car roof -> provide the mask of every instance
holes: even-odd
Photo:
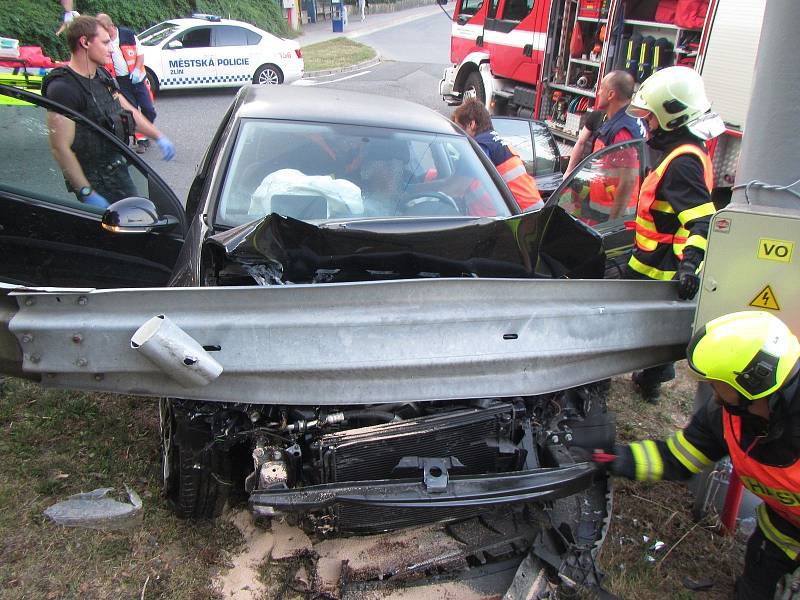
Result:
[[[170,19],[164,22],[174,24],[180,27],[184,27],[204,25],[232,25],[239,26],[259,32],[263,32],[264,31],[246,22],[227,19],[214,20],[214,21],[203,18],[176,18],[174,19]]]
[[[309,86],[267,86],[249,85],[242,88],[238,101],[237,118],[258,118],[321,122],[382,127],[431,133],[464,135],[458,127],[445,117],[429,108],[408,101],[352,91],[328,89]]]

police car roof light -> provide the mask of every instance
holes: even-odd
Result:
[[[213,22],[220,22],[222,16],[203,13],[192,13],[191,18],[207,20]]]

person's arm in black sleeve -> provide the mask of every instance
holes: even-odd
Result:
[[[613,474],[639,481],[685,480],[698,473],[728,454],[723,432],[722,409],[714,401],[709,401],[706,405],[697,411],[686,428],[673,434],[667,441],[644,440],[625,445],[614,446],[614,453],[617,458],[610,464],[610,469]]]
[[[684,155],[676,158],[670,163],[659,186],[660,199],[667,201],[672,207],[683,231],[679,231],[677,235],[684,235],[687,239],[683,252],[683,256],[676,275],[679,282],[679,296],[683,299],[693,299],[699,288],[699,271],[703,261],[707,245],[707,238],[710,220],[715,211],[710,192],[706,186],[702,162],[694,155]]]
[[[70,83],[64,78],[59,78],[49,83],[46,93],[46,97],[55,102],[80,113],[85,109],[85,104],[84,97],[81,92],[77,87],[77,83]]]

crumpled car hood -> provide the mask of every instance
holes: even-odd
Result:
[[[239,265],[260,284],[305,283],[447,277],[570,278],[599,278],[603,277],[605,258],[601,237],[593,230],[574,219],[556,205],[542,210],[501,219],[488,218],[472,219],[429,218],[423,219],[380,219],[328,222],[317,225],[274,214],[209,237],[205,243],[215,252],[218,262]]]

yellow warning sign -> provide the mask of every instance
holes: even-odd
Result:
[[[776,261],[790,263],[792,258],[794,244],[792,241],[768,239],[763,238],[759,240],[757,255],[758,259]]]
[[[778,302],[770,286],[766,285],[753,299],[748,305],[758,308],[764,308],[774,310],[780,310]]]

